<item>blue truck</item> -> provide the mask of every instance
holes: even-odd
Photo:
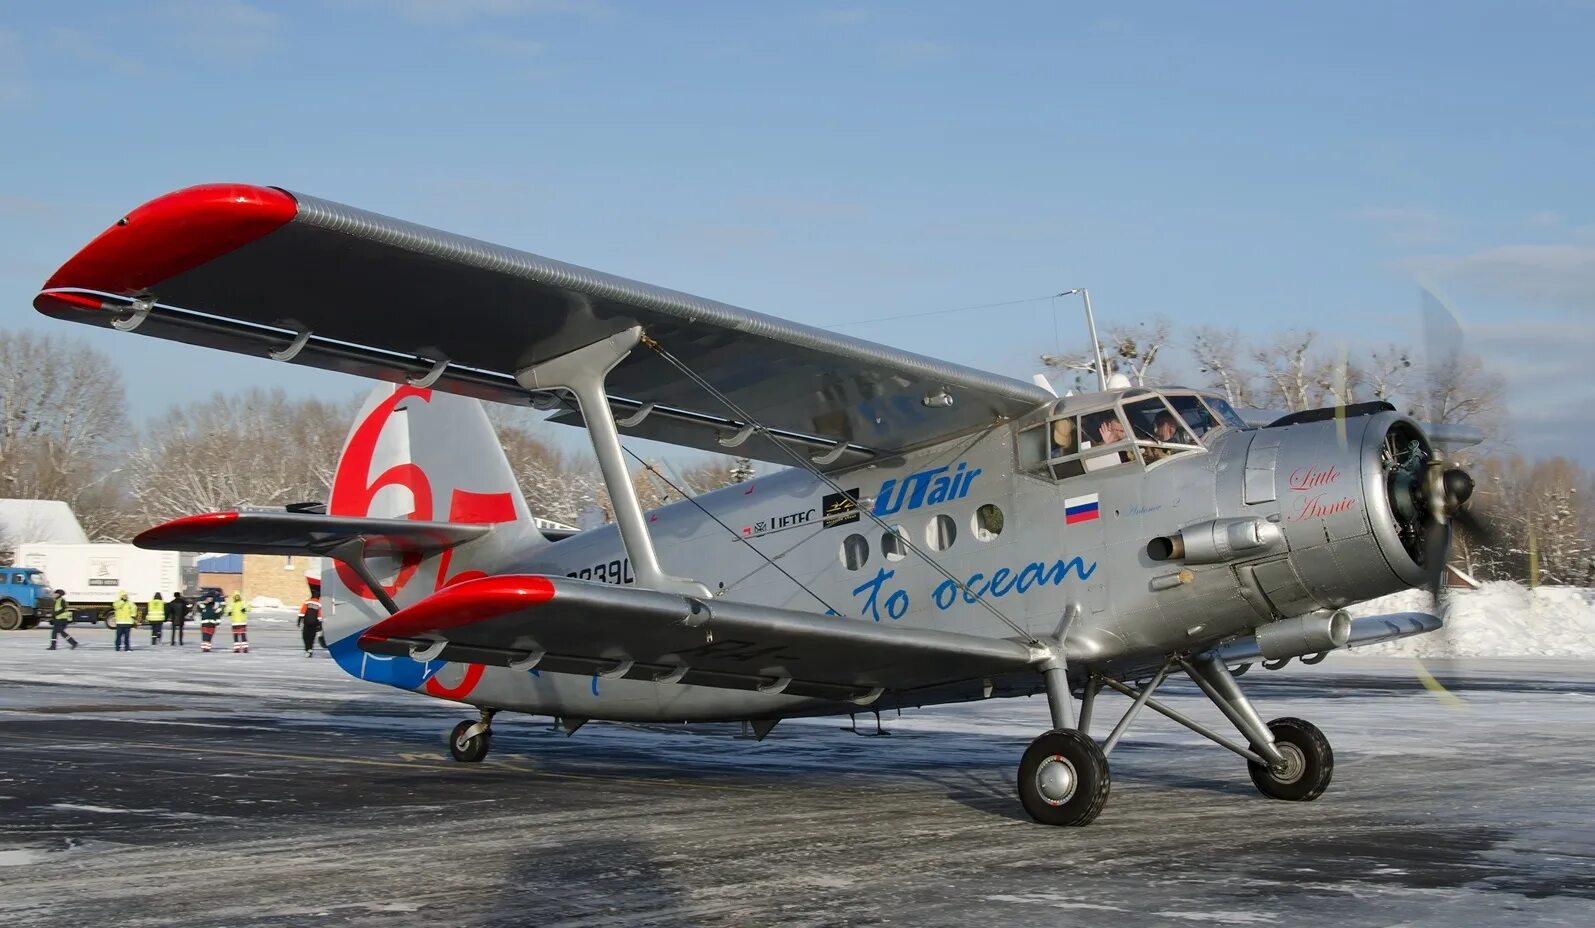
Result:
[[[14,567],[0,567],[0,631],[5,631],[32,628],[43,622],[47,622],[54,606],[53,590],[47,586],[44,573],[37,568]]]

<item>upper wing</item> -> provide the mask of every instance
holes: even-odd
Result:
[[[843,465],[925,444],[1018,415],[1054,398],[1041,387],[676,292],[274,188],[211,184],[179,191],[139,207],[84,248],[49,280],[34,305],[48,315],[173,339],[384,379],[418,378],[439,369],[438,389],[524,404],[527,392],[513,379],[517,370],[637,326],[764,425],[816,450],[847,442],[836,460]],[[622,410],[657,404],[630,433],[713,450],[746,425],[653,351],[639,348],[609,376],[608,391]],[[761,436],[739,446],[739,453],[790,463]],[[952,404],[926,400],[946,393]]]
[[[364,518],[307,513],[246,511],[211,513],[180,518],[148,529],[134,538],[134,545],[149,549],[235,553],[329,555],[345,543],[356,540],[363,542],[363,556],[380,557],[420,554],[427,555],[462,544],[492,531],[491,525],[416,521],[400,519]]]
[[[498,575],[452,585],[376,623],[359,638],[359,647],[372,653],[693,684],[860,701],[885,690],[901,690],[1026,670],[1034,659],[1027,645],[1012,641],[722,601],[700,602],[679,595],[559,577]]]

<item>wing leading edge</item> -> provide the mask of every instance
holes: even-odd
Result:
[[[139,207],[84,248],[49,280],[34,305],[47,315],[207,346],[394,381],[432,376],[440,390],[523,404],[528,395],[513,379],[518,370],[637,326],[759,422],[809,448],[837,448],[839,467],[972,431],[1053,400],[1042,387],[712,301],[274,188],[213,184],[172,193]],[[624,410],[653,407],[628,433],[714,449],[746,425],[658,354],[638,349],[609,376],[608,391]],[[750,440],[741,452],[789,463],[775,448]]]

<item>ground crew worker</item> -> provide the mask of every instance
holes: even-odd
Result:
[[[222,606],[217,600],[214,593],[207,592],[202,598],[199,604],[199,617],[201,626],[202,640],[201,651],[208,654],[212,649],[212,639],[222,615]]]
[[[160,592],[155,592],[147,606],[146,615],[146,621],[151,631],[151,644],[156,645],[160,644],[166,618],[166,605]]]
[[[54,594],[54,606],[50,621],[51,627],[51,637],[48,649],[53,650],[57,648],[57,638],[63,636],[74,650],[78,646],[78,642],[69,634],[68,630],[72,617],[72,611],[63,589],[55,589]]]
[[[310,598],[301,605],[298,621],[301,631],[306,657],[312,657],[316,637],[322,626],[319,581],[309,581]]]
[[[240,592],[234,592],[226,607],[227,613],[231,623],[233,636],[233,652],[238,653],[247,653],[249,649],[247,639],[247,615],[250,607],[242,600]]]
[[[181,645],[183,636],[183,628],[187,621],[190,604],[180,591],[175,591],[167,606],[168,622],[170,626],[169,646]]]
[[[137,610],[135,604],[131,602],[127,593],[123,590],[113,604],[113,611],[115,631],[114,650],[124,650],[131,651],[131,632],[136,620]]]

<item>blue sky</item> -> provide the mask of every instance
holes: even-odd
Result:
[[[1595,454],[1595,432],[1582,424],[1595,390],[1587,371],[1595,344],[1595,71],[1586,63],[1595,21],[1592,2],[1279,4],[853,3],[779,4],[534,0],[220,0],[216,2],[11,4],[0,16],[0,305],[4,327],[81,333],[122,363],[135,415],[145,416],[212,386],[283,385],[295,393],[344,396],[362,388],[355,379],[55,323],[30,310],[32,293],[66,257],[131,207],[171,189],[223,179],[277,185],[818,325],[1031,297],[1088,285],[1104,324],[1162,316],[1269,333],[1306,326],[1347,345],[1417,340],[1417,273],[1447,293],[1476,351],[1510,382],[1511,443],[1528,453]],[[1055,339],[1048,302],[847,328],[848,333],[1024,378]],[[1080,340],[1073,302],[1062,305],[1065,338]]]

